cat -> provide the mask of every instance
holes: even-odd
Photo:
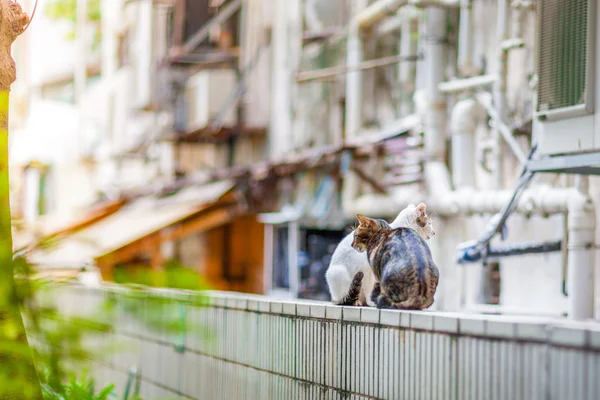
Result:
[[[376,280],[370,299],[375,303],[378,308],[392,308],[414,310],[421,310],[430,307],[433,303],[439,279],[439,270],[434,262],[429,248],[425,240],[414,229],[403,227],[394,229],[378,220],[358,215],[359,224],[355,231],[352,247],[361,253],[366,252],[371,267]]]
[[[337,246],[333,254],[325,277],[328,285],[331,297],[333,303],[339,305],[375,305],[371,299],[371,292],[375,283],[375,280],[366,255],[358,252],[351,246],[354,239],[354,230],[344,238]],[[426,213],[426,205],[422,203],[415,207],[412,203],[404,208],[390,225],[392,228],[405,227],[411,227],[416,230],[423,239],[428,240],[435,235],[431,219]],[[383,223],[388,223],[379,219]]]

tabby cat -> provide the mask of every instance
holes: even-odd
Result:
[[[371,293],[375,284],[375,280],[366,254],[357,252],[351,245],[354,238],[354,231],[352,231],[338,244],[332,256],[326,275],[326,279],[333,303],[339,305],[375,305],[371,300]],[[377,220],[386,226],[394,228],[403,227],[414,228],[423,239],[428,240],[435,235],[431,219],[426,212],[426,207],[424,203],[420,203],[417,207],[411,204],[401,211],[391,224],[387,225],[385,220]]]
[[[399,228],[393,229],[387,224],[382,224],[382,221],[358,215],[359,224],[355,232],[352,247],[361,252],[367,252],[367,257],[376,280],[376,283],[371,294],[371,298],[378,308],[393,308],[413,310],[420,310],[430,307],[433,303],[439,277],[439,271],[433,260],[429,247],[423,238],[414,230],[410,228]]]

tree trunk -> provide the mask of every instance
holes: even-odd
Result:
[[[32,353],[28,345],[15,284],[13,269],[10,204],[9,199],[8,139],[8,118],[10,86],[16,78],[15,64],[10,52],[12,43],[24,30],[29,19],[18,3],[8,0],[0,0],[0,394],[3,399],[42,399],[41,391]]]

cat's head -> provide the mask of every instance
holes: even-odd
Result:
[[[374,219],[362,216],[363,215],[357,215],[357,217],[359,224],[354,231],[354,238],[352,243],[352,247],[358,251],[363,252],[367,250],[368,243],[375,234],[383,229],[391,229],[390,225],[385,221],[381,219]]]
[[[428,240],[435,235],[435,233],[431,217],[426,213],[426,206],[424,203],[420,203],[417,207],[411,204],[401,211],[392,224],[398,227],[408,227],[414,229],[424,240]]]

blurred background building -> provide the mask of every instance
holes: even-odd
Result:
[[[594,26],[598,14],[590,1],[557,2],[469,0],[131,0],[40,0],[32,26],[13,46],[19,75],[11,94],[10,143],[15,250],[23,250],[40,269],[66,273],[83,265],[97,266],[105,280],[114,279],[117,270],[140,268],[160,269],[173,260],[202,274],[215,288],[285,297],[329,298],[323,276],[336,243],[346,234],[357,213],[391,220],[409,203],[427,202],[437,234],[429,243],[442,275],[434,307],[441,310],[561,315],[592,317],[594,300],[600,309],[600,291],[594,296],[596,216],[591,199],[599,199],[599,180],[564,172],[596,173],[600,140],[593,104],[597,95]],[[467,264],[457,262],[457,245],[485,234],[490,218],[507,206],[534,143],[538,160],[532,169],[552,172],[535,175],[509,222],[505,241],[493,240],[492,245],[528,245],[524,255],[509,246],[502,256]]]

